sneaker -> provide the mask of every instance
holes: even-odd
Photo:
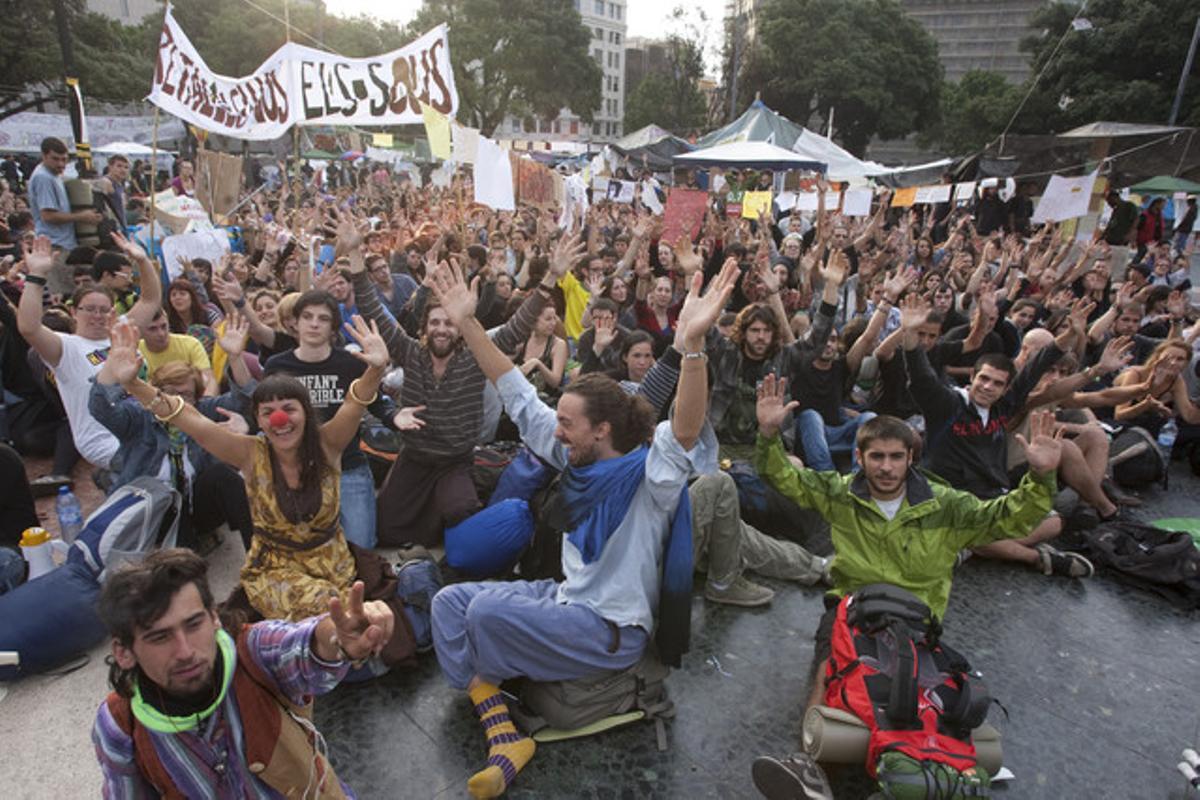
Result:
[[[770,800],[835,800],[824,772],[812,757],[802,752],[783,759],[777,759],[767,756],[756,758],[752,765],[752,776],[755,786],[762,795]]]
[[[772,589],[754,583],[740,575],[727,587],[723,589],[717,589],[711,583],[706,585],[705,598],[713,602],[744,607],[755,607],[769,604],[773,598],[775,593]]]
[[[421,545],[406,543],[399,547],[396,554],[396,563],[395,568],[397,572],[405,565],[411,562],[425,560],[434,560],[428,549]]]
[[[73,482],[69,476],[63,475],[45,475],[30,481],[30,489],[33,497],[37,498],[55,495],[60,487],[65,486],[71,486]]]
[[[1045,576],[1053,575],[1077,578],[1088,578],[1094,574],[1094,567],[1090,561],[1078,553],[1065,553],[1046,543],[1040,543],[1034,547],[1039,555],[1039,568]]]

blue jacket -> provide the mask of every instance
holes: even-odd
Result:
[[[127,397],[121,385],[102,385],[93,379],[89,399],[89,410],[96,420],[112,432],[120,443],[120,449],[111,467],[118,470],[117,480],[113,484],[114,489],[139,476],[157,476],[169,454],[170,444],[166,426],[156,420],[152,413],[135,400]],[[207,417],[216,421],[226,420],[214,410],[219,406],[247,416],[250,410],[250,396],[257,383],[252,381],[246,388],[235,385],[233,390],[217,397],[205,397],[198,400],[196,408]],[[195,474],[216,463],[216,459],[187,436],[188,445],[185,450]]]

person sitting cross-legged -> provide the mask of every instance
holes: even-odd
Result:
[[[758,472],[775,488],[801,506],[814,509],[829,520],[836,555],[831,568],[833,586],[815,636],[813,683],[808,706],[824,702],[825,676],[835,615],[840,598],[870,584],[885,583],[903,588],[920,598],[940,620],[945,614],[958,552],[963,548],[1022,536],[1049,511],[1056,488],[1056,473],[1061,457],[1061,441],[1051,435],[1054,423],[1050,414],[1035,412],[1029,440],[1019,435],[1015,439],[1025,452],[1030,469],[1015,490],[989,501],[929,480],[913,465],[915,434],[909,425],[894,417],[879,416],[864,424],[856,434],[860,471],[848,476],[798,467],[789,460],[779,433],[796,402],[786,403],[786,386],[769,375],[758,389],[757,415],[759,424],[756,457]],[[756,760],[752,773],[758,789],[768,798],[833,798],[821,770],[811,758],[802,754],[779,760],[767,756]]]
[[[486,733],[489,750],[487,765],[468,780],[471,796],[484,799],[502,794],[533,755],[536,743],[516,732],[499,689],[502,680],[523,676],[536,681],[569,680],[625,669],[640,661],[653,633],[663,662],[677,665],[689,630],[692,548],[686,485],[691,474],[716,470],[716,440],[705,420],[708,392],[704,340],[733,290],[738,275],[736,261],[730,260],[702,298],[698,273],[675,324],[686,329],[678,397],[672,420],[655,425],[652,407],[607,376],[588,374],[568,384],[555,411],[538,399],[536,391],[485,333],[474,315],[476,300],[459,273],[443,265],[435,276],[434,294],[459,331],[487,378],[494,382],[527,447],[563,474],[562,484],[572,528],[562,543],[563,581],[459,583],[442,589],[433,600],[434,646],[443,672],[452,687],[468,691]]]

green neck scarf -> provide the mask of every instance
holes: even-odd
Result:
[[[131,706],[132,711],[138,722],[157,733],[174,734],[192,730],[199,726],[201,721],[211,716],[217,708],[225,699],[228,688],[231,683],[236,662],[236,646],[231,636],[221,628],[215,634],[224,668],[224,672],[219,692],[211,704],[201,712],[185,716],[171,716],[151,706],[142,696],[139,682],[135,682]]]

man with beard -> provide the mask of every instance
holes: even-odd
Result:
[[[815,636],[812,690],[807,704],[821,704],[825,697],[825,675],[836,611],[840,598],[871,584],[886,583],[906,589],[926,603],[939,620],[945,615],[956,558],[962,548],[1023,536],[1050,508],[1056,485],[1055,475],[1061,456],[1061,443],[1053,436],[1054,420],[1050,414],[1038,414],[1031,426],[1030,440],[1017,436],[1031,468],[1016,490],[989,501],[926,479],[913,463],[914,432],[904,421],[882,415],[861,426],[856,437],[861,470],[850,476],[798,467],[789,460],[778,433],[796,402],[786,403],[786,387],[769,376],[758,390],[757,417],[759,424],[756,467],[771,485],[803,507],[812,508],[830,520],[836,555],[831,567],[833,586]],[[771,800],[791,798],[833,799],[822,769],[807,755],[801,754],[780,760],[764,756],[755,761],[752,774],[757,788]]]
[[[468,692],[488,739],[488,764],[468,780],[468,790],[475,799],[502,795],[534,754],[536,744],[515,730],[499,687],[501,681],[521,676],[537,681],[573,680],[626,669],[640,661],[653,633],[662,662],[676,667],[688,644],[693,557],[687,482],[693,473],[716,471],[716,441],[704,418],[708,399],[704,341],[733,290],[738,274],[737,261],[730,259],[702,297],[698,273],[677,319],[683,351],[676,405],[671,420],[655,425],[653,408],[605,375],[588,374],[568,385],[555,411],[539,400],[534,389],[474,319],[475,297],[456,270],[439,269],[433,289],[447,314],[458,326],[488,379],[494,382],[527,447],[563,474],[560,484],[571,529],[562,540],[562,580],[461,583],[442,589],[433,600],[434,643],[443,674],[454,688]]]
[[[300,717],[314,696],[334,689],[354,663],[380,651],[394,631],[394,613],[381,601],[363,602],[363,583],[355,583],[346,600],[330,597],[329,613],[294,623],[272,620],[226,632],[217,616],[203,559],[186,549],[152,552],[142,563],[116,571],[104,584],[98,611],[113,638],[109,678],[113,690],[98,710],[92,736],[103,777],[103,797],[299,797],[315,788],[317,797],[354,796],[338,779],[326,757],[310,738],[311,725]]]
[[[349,270],[362,316],[377,323],[395,364],[405,371],[401,402],[424,409],[419,429],[404,432],[402,450],[379,491],[377,501],[379,543],[389,545],[412,543],[430,546],[440,544],[445,527],[453,526],[479,509],[479,500],[471,475],[473,449],[480,439],[484,418],[484,394],[486,379],[469,350],[463,349],[458,325],[440,305],[428,304],[421,319],[421,340],[411,337],[390,318],[370,284],[363,257],[356,246],[351,249]],[[528,337],[539,315],[550,300],[552,288],[584,251],[584,245],[578,236],[561,240],[555,248],[546,275],[508,322],[494,333],[494,343],[506,352],[515,351]],[[347,218],[339,229],[339,240],[361,238]]]

